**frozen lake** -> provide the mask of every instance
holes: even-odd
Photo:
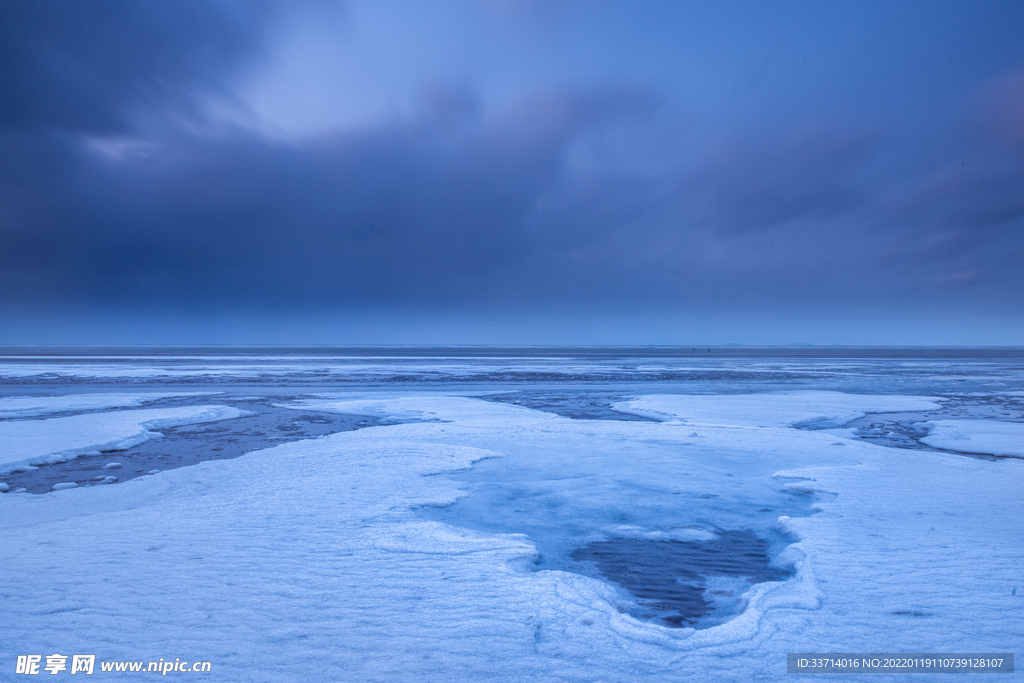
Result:
[[[90,652],[103,661],[188,658],[210,662],[218,680],[759,680],[785,677],[787,652],[1014,652],[1024,632],[1024,358],[1022,350],[697,347],[643,348],[92,349],[5,349],[0,358],[0,510],[6,560],[0,578],[9,617],[0,628],[2,659],[12,667],[17,655]]]

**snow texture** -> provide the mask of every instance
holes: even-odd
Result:
[[[743,426],[776,427],[812,424],[816,427],[841,427],[870,413],[925,411],[941,409],[938,397],[855,395],[829,391],[799,391],[772,394],[728,395],[652,395],[616,404],[615,410],[661,420],[675,419],[690,423]]]
[[[0,397],[0,419],[48,415],[53,413],[135,407],[142,404],[167,398],[209,394],[215,392],[178,392],[174,393],[99,393],[56,396],[22,396]]]
[[[787,652],[1011,652],[1020,649],[1024,615],[1024,546],[1022,539],[1024,461],[989,462],[943,453],[892,449],[821,433],[778,426],[813,414],[833,419],[927,399],[830,395],[824,412],[788,395],[639,398],[633,405],[664,417],[666,423],[571,420],[514,406],[443,396],[312,400],[296,407],[434,420],[351,431],[101,487],[0,496],[5,569],[0,576],[6,618],[0,624],[0,659],[10,663],[18,653],[96,653],[99,659],[145,660],[178,657],[213,662],[213,674],[222,681],[500,681],[782,680]],[[449,504],[465,494],[450,475],[481,461],[515,469],[535,462],[539,478],[561,470],[570,479],[543,500],[565,495],[568,514],[616,508],[666,497],[677,487],[754,498],[784,487],[818,496],[812,517],[777,519],[777,525],[800,539],[782,554],[797,575],[790,581],[756,584],[744,597],[747,607],[737,618],[707,630],[672,629],[630,617],[628,597],[608,583],[562,571],[533,571],[537,550],[526,535],[483,533],[422,519],[416,508]],[[745,417],[693,427],[691,407],[710,400],[717,410]],[[667,529],[654,514],[620,531],[635,536]],[[501,510],[513,525],[519,511]],[[871,674],[872,682],[898,679]]]
[[[158,434],[152,430],[186,424],[209,422],[239,417],[248,413],[237,408],[219,405],[207,405],[158,409],[146,409],[86,414],[40,420],[9,420],[0,422],[0,473],[41,464],[60,462],[80,456],[128,449]]]
[[[953,419],[932,421],[927,423],[930,432],[920,441],[932,447],[964,453],[1009,456],[1024,458],[1024,423],[1015,423],[986,420]]]

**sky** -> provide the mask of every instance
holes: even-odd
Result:
[[[1017,2],[632,2],[508,0],[363,1],[39,0],[0,6],[0,344],[779,344],[1024,345],[1024,4]]]

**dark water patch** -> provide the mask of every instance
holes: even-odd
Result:
[[[607,394],[591,392],[523,392],[483,395],[478,398],[490,401],[526,407],[531,409],[555,414],[573,419],[639,421],[656,421],[650,418],[615,411],[611,406],[632,397],[615,394]]]
[[[211,460],[232,459],[250,452],[290,442],[390,423],[385,420],[368,416],[305,412],[273,405],[290,399],[285,397],[232,400],[227,396],[209,396],[172,399],[147,404],[145,408],[210,403],[224,403],[249,411],[251,415],[221,421],[160,428],[157,436],[129,449],[79,457],[60,463],[41,465],[36,469],[0,475],[12,491],[23,488],[30,493],[47,493],[55,484],[73,482],[79,486],[104,485],[125,481],[154,472],[173,469]]]
[[[788,579],[792,574],[771,566],[769,556],[769,543],[749,530],[718,531],[716,540],[704,541],[655,540],[632,538],[615,538],[590,543],[574,551],[571,557],[578,562],[592,563],[600,575],[622,587],[632,595],[642,610],[641,617],[654,620],[671,627],[710,627],[742,611],[744,605],[741,597],[752,584]]]
[[[953,394],[941,397],[941,407],[935,411],[871,413],[843,425],[837,425],[829,421],[811,421],[793,426],[797,428],[812,431],[840,426],[851,429],[856,437],[884,447],[950,453],[972,458],[996,461],[1008,457],[967,453],[932,447],[920,441],[929,433],[928,421],[966,419],[1024,422],[1024,397],[1009,395],[971,395]]]
[[[812,504],[819,495],[782,488],[785,481],[769,477],[757,484],[749,479],[749,462],[741,463],[748,477],[732,477],[733,473],[681,472],[658,488],[619,478],[609,491],[603,473],[591,471],[588,460],[544,464],[530,457],[509,456],[476,462],[471,469],[445,476],[462,483],[466,495],[447,506],[424,506],[415,511],[423,518],[487,533],[524,533],[539,552],[534,569],[572,572],[616,585],[637,608],[632,615],[672,627],[707,628],[724,622],[746,609],[744,595],[754,583],[786,579],[790,575],[770,562],[795,540],[777,530],[779,516],[804,517],[813,514]],[[691,537],[686,529],[714,533],[718,538],[704,543],[670,540]],[[623,455],[643,462],[642,453]]]
[[[872,414],[848,424],[858,438],[883,446],[915,450],[938,450],[921,442],[920,439],[926,437],[929,431],[926,422],[930,419],[941,419],[932,414]]]

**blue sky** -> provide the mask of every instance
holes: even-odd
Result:
[[[973,344],[1020,345],[1024,334],[1024,6],[1014,2],[842,3],[532,2],[123,2],[6,3],[0,9],[0,264],[0,343],[300,343]]]

